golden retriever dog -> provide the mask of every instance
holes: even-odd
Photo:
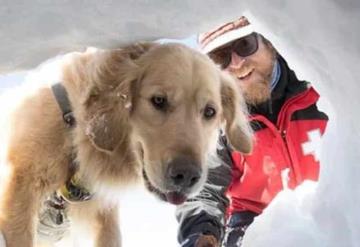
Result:
[[[95,245],[99,247],[110,247],[121,246],[121,240],[116,203],[111,200],[112,195],[121,193],[121,189],[142,179],[148,188],[163,200],[173,204],[180,204],[201,190],[207,176],[207,161],[209,153],[215,151],[219,128],[224,128],[232,147],[247,154],[251,149],[251,134],[242,105],[242,98],[233,79],[219,70],[207,56],[179,44],[160,45],[151,43],[131,45],[121,49],[95,51],[75,54],[63,67],[61,84],[66,91],[75,122],[71,128],[63,121],[63,114],[51,88],[43,88],[23,102],[12,115],[10,135],[7,143],[6,162],[7,175],[2,182],[3,193],[0,198],[0,229],[4,236],[7,247],[34,247],[41,239],[37,230],[40,214],[46,200],[76,176],[82,187],[91,193],[91,199],[73,203],[66,200],[66,212],[72,224],[85,223],[92,231]]]

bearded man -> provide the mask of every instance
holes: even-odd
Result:
[[[319,177],[319,168],[318,143],[324,133],[328,118],[326,114],[318,110],[316,104],[320,96],[308,82],[299,80],[283,58],[276,50],[270,41],[255,31],[245,16],[225,24],[201,35],[199,41],[203,52],[208,54],[213,61],[231,74],[237,79],[238,85],[244,94],[245,100],[249,110],[249,120],[254,132],[254,149],[250,155],[244,155],[233,150],[227,143],[226,138],[221,138],[218,153],[222,160],[210,170],[207,184],[199,196],[190,200],[177,208],[177,217],[180,224],[178,239],[182,247],[237,247],[241,246],[243,237],[247,228],[253,221],[256,216],[260,215],[278,193],[285,188],[293,189],[299,185],[305,180],[317,181]]]

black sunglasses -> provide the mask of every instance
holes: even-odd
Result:
[[[233,51],[238,55],[242,57],[246,57],[251,55],[255,53],[258,49],[258,37],[257,33],[252,33],[244,37],[238,39],[232,42],[228,45],[224,46],[213,51],[208,54],[209,56],[215,63],[220,65],[222,69],[225,69],[230,64],[231,60],[231,54]]]

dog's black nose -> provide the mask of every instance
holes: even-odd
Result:
[[[167,174],[167,178],[170,184],[177,187],[181,187],[181,189],[188,189],[194,186],[199,180],[201,176],[202,171],[200,165],[195,161],[191,158],[186,156],[182,156],[175,158],[169,165]]]

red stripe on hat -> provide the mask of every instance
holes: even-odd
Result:
[[[249,20],[244,16],[243,16],[238,19],[234,21],[224,24],[208,32],[204,33],[200,35],[199,42],[202,48],[203,48],[210,42],[222,35],[230,31],[241,28],[250,24]]]

